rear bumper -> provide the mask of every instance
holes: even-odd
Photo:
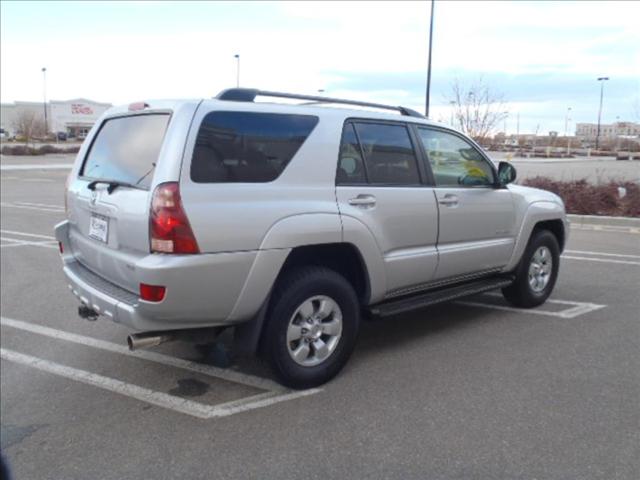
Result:
[[[160,302],[147,302],[139,298],[138,294],[125,289],[106,280],[82,264],[74,257],[69,239],[69,224],[66,220],[55,227],[56,239],[62,243],[64,252],[62,256],[64,273],[70,290],[80,301],[103,316],[137,331],[166,330],[231,325],[246,320],[231,315],[243,290],[256,256],[258,252],[243,252],[193,255],[174,255],[150,254],[141,258],[131,273],[135,278],[135,282],[166,286],[166,297]]]

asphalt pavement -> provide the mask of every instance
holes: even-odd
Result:
[[[573,227],[555,291],[548,303],[531,311],[510,308],[497,295],[484,295],[364,325],[354,356],[336,379],[317,390],[293,392],[279,387],[259,359],[237,358],[225,367],[224,346],[207,350],[176,342],[134,355],[125,350],[126,329],[105,320],[87,322],[76,317],[77,304],[64,282],[52,227],[64,218],[63,193],[65,169],[3,170],[1,188],[1,324],[0,401],[1,447],[17,479],[301,479],[640,479],[640,235],[637,230]],[[2,166],[14,164],[3,157]]]

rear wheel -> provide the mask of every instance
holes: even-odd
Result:
[[[273,296],[264,339],[264,346],[273,369],[283,384],[295,388],[308,388],[320,385],[331,379],[340,371],[347,361],[354,348],[360,321],[360,309],[356,294],[350,283],[338,273],[323,267],[304,267],[287,272],[277,286]]]
[[[545,302],[551,293],[555,285],[559,269],[560,252],[556,237],[549,230],[540,230],[534,232],[524,253],[516,272],[515,282],[502,290],[504,297],[512,304],[519,307],[528,308],[537,306]]]

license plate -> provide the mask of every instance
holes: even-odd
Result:
[[[89,232],[90,237],[103,242],[107,244],[108,234],[108,219],[109,218],[93,214],[90,219]]]

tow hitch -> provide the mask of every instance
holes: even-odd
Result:
[[[85,319],[89,321],[96,321],[99,315],[96,311],[89,307],[85,305],[82,305],[78,307],[78,314],[80,317]]]

